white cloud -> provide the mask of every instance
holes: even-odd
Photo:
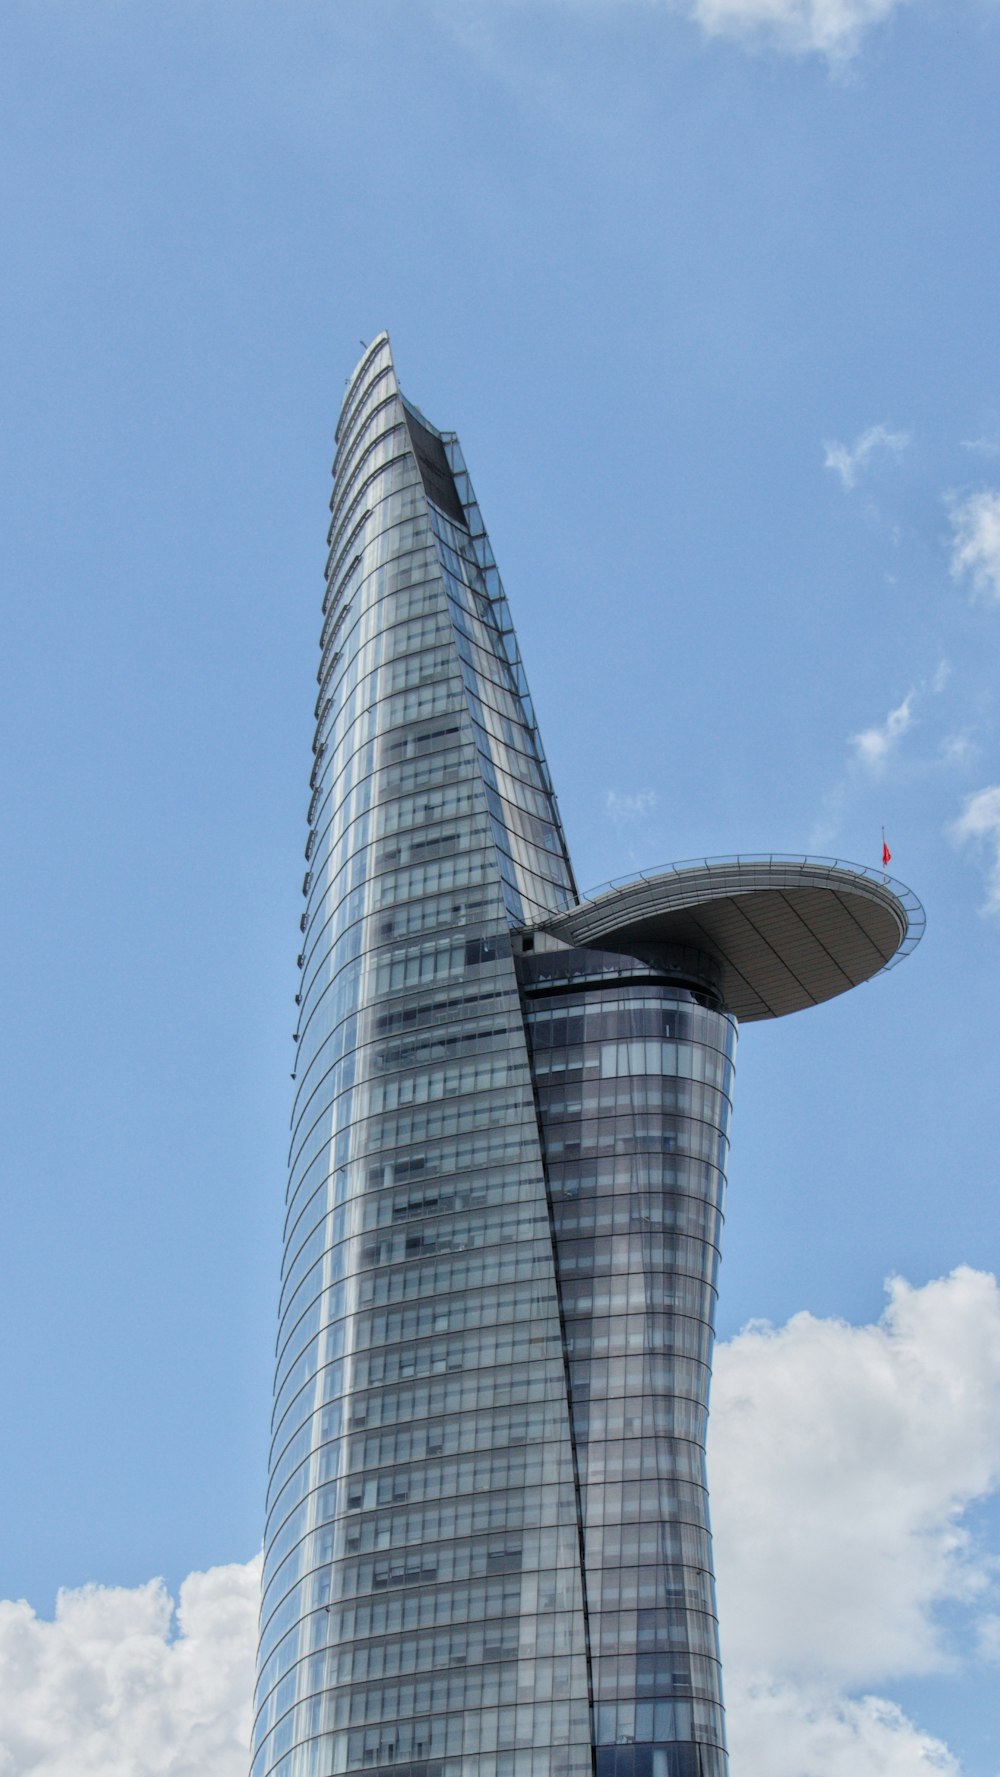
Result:
[[[859,1327],[799,1313],[783,1327],[752,1326],[719,1350],[713,1393],[711,1472],[725,1660],[743,1687],[803,1680],[807,1698],[817,1685],[852,1691],[895,1677],[944,1669],[952,1655],[937,1613],[941,1605],[964,1606],[973,1627],[994,1569],[961,1521],[965,1507],[1000,1486],[1000,1292],[993,1276],[963,1268],[920,1289],[894,1279],[885,1315],[877,1324]]]
[[[979,1627],[979,1657],[990,1663],[1000,1664],[1000,1615],[992,1615],[983,1619]]]
[[[761,38],[786,51],[794,53],[820,52],[833,61],[841,61],[855,54],[866,31],[887,19],[906,0],[694,0],[694,15],[709,33]]]
[[[883,771],[897,743],[913,724],[913,707],[917,694],[916,689],[912,689],[901,703],[889,712],[882,724],[871,728],[851,737],[851,742],[857,761],[876,774]]]
[[[935,1773],[959,1777],[959,1763],[942,1742],[918,1729],[892,1702],[870,1695],[853,1700],[818,1686],[760,1681],[745,1685],[728,1679],[727,1712],[733,1769],[743,1777],[931,1777]]]
[[[961,814],[948,830],[952,840],[960,845],[971,844],[987,854],[989,858],[987,899],[982,910],[987,913],[1000,913],[1000,784],[970,794],[965,800]]]
[[[949,501],[953,536],[951,558],[951,574],[956,580],[971,579],[974,590],[994,602],[1000,602],[1000,490],[984,489],[963,499],[952,496]]]
[[[986,1604],[996,1565],[962,1523],[963,1508],[1000,1486],[1000,1295],[994,1278],[965,1267],[920,1289],[892,1282],[887,1313],[877,1325],[857,1327],[800,1313],[781,1329],[753,1325],[717,1352],[710,1462],[733,1767],[749,1777],[958,1777],[959,1763],[950,1750],[885,1698],[866,1694],[873,1682],[945,1668],[954,1657],[937,1613],[942,1604],[966,1618],[982,1661],[1000,1657],[1000,1618]]]
[[[825,443],[824,466],[838,475],[845,490],[853,488],[876,452],[887,451],[897,457],[907,448],[911,440],[908,432],[896,431],[881,423],[864,430],[851,446],[832,441]]]
[[[942,658],[930,676],[919,680],[881,722],[848,738],[849,754],[848,765],[821,798],[819,813],[811,829],[809,844],[812,850],[824,850],[835,844],[850,803],[864,778],[882,779],[897,753],[903,737],[917,724],[919,712],[930,698],[940,698],[948,689],[954,675],[951,661]],[[909,760],[909,771],[925,776],[932,771],[966,769],[980,752],[974,725],[942,733],[923,749],[923,757]]]
[[[708,37],[724,37],[765,45],[790,54],[822,54],[833,64],[843,64],[856,54],[866,34],[907,4],[909,0],[658,0],[663,9],[682,12],[698,24]],[[499,4],[524,5],[528,0],[443,0],[447,13],[464,33],[481,30],[484,14]],[[550,0],[572,10],[611,13],[656,4],[657,0]]]
[[[621,824],[635,820],[649,814],[656,807],[657,799],[656,792],[651,789],[644,789],[639,791],[624,793],[609,789],[605,795],[605,812],[614,822]]]
[[[994,438],[985,436],[961,441],[962,448],[972,453],[988,457],[994,457],[1000,454],[1000,443]]]
[[[947,735],[943,738],[939,750],[940,759],[947,767],[963,767],[969,764],[978,756],[979,747],[970,730],[960,730]]]
[[[91,1585],[59,1594],[54,1621],[40,1620],[25,1602],[0,1602],[0,1770],[12,1777],[245,1777],[261,1563],[257,1560],[190,1575],[181,1587],[177,1612],[162,1580],[131,1589]]]

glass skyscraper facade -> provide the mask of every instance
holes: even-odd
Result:
[[[347,387],[337,434],[309,807],[294,1094],[265,1551],[252,1777],[590,1777],[724,1777],[727,1769],[704,1453],[737,1024],[813,1004],[882,969],[920,935],[917,903],[876,876],[803,860],[743,860],[661,873],[583,901],[577,891],[503,589],[456,438],[438,431],[401,395],[385,334],[368,349]]]

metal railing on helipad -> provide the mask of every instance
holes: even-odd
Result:
[[[672,875],[678,877],[706,870],[720,874],[730,867],[738,874],[743,868],[787,866],[835,880],[847,876],[861,879],[891,895],[903,910],[906,929],[903,941],[884,969],[892,968],[915,949],[926,929],[926,914],[921,902],[908,887],[879,868],[850,861],[798,854],[772,853],[748,854],[744,853],[691,859],[633,872],[605,882],[581,894],[579,906],[590,905],[612,892],[638,882],[654,881]]]

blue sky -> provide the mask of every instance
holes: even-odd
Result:
[[[315,659],[333,423],[360,341],[389,326],[404,387],[438,424],[458,429],[507,586],[581,883],[676,859],[775,848],[877,863],[884,822],[896,872],[927,905],[928,936],[905,967],[840,1002],[742,1038],[720,1333],[766,1319],[785,1333],[744,1335],[724,1361],[794,1443],[779,1374],[841,1404],[828,1469],[800,1471],[836,1549],[838,1475],[847,1499],[882,1435],[929,1472],[931,1442],[907,1444],[910,1408],[947,1425],[956,1465],[885,1525],[868,1498],[869,1554],[913,1580],[878,1633],[897,1652],[844,1665],[829,1639],[801,1670],[776,1639],[767,1675],[748,1673],[743,1777],[781,1776],[766,1722],[835,1722],[851,1777],[928,1769],[917,1731],[950,1748],[931,1768],[996,1777],[1000,1435],[996,1296],[968,1276],[997,1269],[995,986],[1000,933],[1000,434],[997,0],[196,0],[12,0],[0,30],[4,582],[0,763],[4,809],[3,1152],[7,1182],[3,1418],[9,1437],[0,1592],[50,1619],[57,1589],[94,1583],[151,1606],[146,1581],[244,1567],[260,1540]],[[762,1468],[759,1530],[793,1506]],[[880,1324],[892,1275],[913,1285],[912,1309]],[[217,1777],[239,1768],[233,1746],[198,1767]],[[11,1769],[41,1770],[30,1734]],[[927,1563],[948,1525],[965,1544]],[[927,1645],[895,1636],[908,1608]],[[863,1714],[871,1693],[901,1718]],[[786,1777],[813,1777],[805,1749]],[[852,1393],[829,1379],[859,1365]],[[93,1767],[118,1777],[108,1745]]]

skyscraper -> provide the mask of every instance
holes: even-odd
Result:
[[[401,395],[384,333],[366,351],[347,388],[337,433],[306,855],[295,1081],[267,1521],[253,1777],[725,1777],[726,1759],[704,1451],[737,1025],[808,1007],[872,976],[915,945],[922,923],[918,903],[878,874],[805,859],[733,859],[664,871],[579,899],[503,590],[456,438],[439,432]]]

